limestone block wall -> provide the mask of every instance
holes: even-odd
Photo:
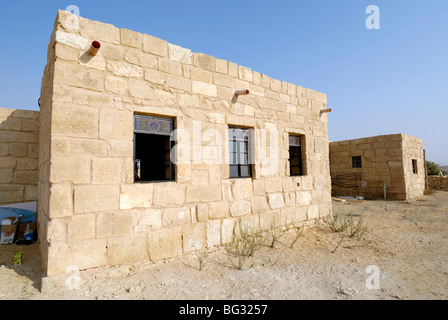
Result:
[[[37,189],[38,179],[38,154],[39,112],[35,111],[0,108],[0,205],[23,202],[37,201],[38,195]]]
[[[364,196],[379,198],[384,198],[384,182],[386,186],[387,199],[403,200],[423,194],[425,181],[422,140],[417,138],[402,134],[393,134],[334,142],[330,142],[330,169],[333,180],[337,175],[355,174],[360,174],[363,181],[362,190],[355,191],[332,184],[332,193],[335,195],[347,195],[352,192],[362,192]],[[361,157],[361,168],[353,168],[352,161],[352,157]],[[413,174],[412,159],[417,160],[418,167],[417,174]]]
[[[403,135],[402,143],[403,157],[403,165],[406,189],[407,199],[417,197],[423,195],[425,188],[425,180],[426,176],[425,167],[425,162],[423,148],[423,143],[422,139],[408,135]],[[416,161],[416,173],[414,173],[413,166],[413,160]]]
[[[431,190],[441,190],[448,191],[448,177],[446,176],[429,176],[427,177],[428,181],[428,188]]]
[[[49,147],[40,153],[40,196],[45,204],[41,206],[40,213],[44,269],[48,277],[66,272],[66,266],[75,265],[82,270],[101,266],[128,263],[143,259],[158,260],[175,257],[189,252],[231,242],[237,220],[258,230],[289,221],[300,223],[324,217],[332,212],[329,162],[327,114],[321,114],[320,110],[326,107],[326,95],[312,90],[271,78],[243,66],[177,46],[155,37],[74,16],[59,10],[49,47],[48,60],[42,87],[41,144],[44,140]],[[189,161],[176,165],[174,182],[150,183],[134,183],[133,119],[135,114],[169,117],[174,119],[176,129],[184,130],[178,146],[190,146],[193,151],[189,160],[200,152],[206,157],[199,162]],[[252,128],[255,159],[252,178],[229,179],[227,134],[230,126]],[[289,134],[304,135],[304,164],[306,176],[289,177]],[[97,56],[89,56],[88,49],[94,39],[102,44]],[[216,162],[205,161],[210,147],[217,151]],[[234,89],[250,89],[250,95],[235,97]],[[263,145],[262,130],[269,131],[269,143]],[[262,154],[273,145],[278,147],[266,158]]]

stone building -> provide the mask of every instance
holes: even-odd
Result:
[[[47,62],[42,81],[39,136],[38,195],[38,228],[43,268],[47,277],[64,274],[68,266],[75,265],[81,270],[148,259],[153,261],[176,257],[195,250],[229,243],[232,239],[235,226],[238,222],[259,231],[287,222],[308,223],[331,214],[331,184],[329,163],[328,132],[325,94],[272,78],[237,64],[186,49],[151,36],[78,17],[65,11],[59,11],[49,45]],[[94,40],[100,49],[95,56],[89,51]]]
[[[19,110],[0,108],[0,205],[23,202],[37,201],[38,193],[38,150],[39,128],[39,112],[26,110]]]
[[[358,195],[376,199],[385,199],[404,200],[422,195],[425,188],[425,163],[422,139],[403,134],[392,134],[344,141],[330,142],[330,169],[332,181],[332,191],[333,195],[345,196]]]

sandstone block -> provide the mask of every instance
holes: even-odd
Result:
[[[72,255],[70,248],[67,244],[52,244],[46,248],[47,253],[46,274],[48,276],[52,276],[60,274],[65,274],[67,266],[73,265]]]
[[[106,70],[117,76],[127,77],[128,78],[132,78],[143,79],[144,75],[144,71],[142,67],[132,65],[128,63],[110,60],[107,63],[107,65]]]
[[[18,185],[6,184],[4,185],[0,184],[0,203],[5,204],[10,203],[21,202],[23,201],[24,187],[23,185]]]
[[[13,180],[13,169],[0,169],[0,183],[11,183]]]
[[[104,91],[105,76],[101,70],[88,69],[83,66],[66,63],[62,60],[57,60],[55,64],[54,71],[55,76],[54,77],[55,82],[61,85],[65,85],[83,88],[98,91]]]
[[[215,61],[214,63],[215,58],[211,56],[205,54],[199,53],[195,53],[193,54],[194,60],[194,65],[199,68],[204,69],[209,71],[214,72],[214,67]]]
[[[214,74],[213,77],[213,82],[215,85],[227,87],[232,88],[233,84],[233,80],[230,76],[219,74]]]
[[[120,44],[120,30],[112,25],[96,21],[80,18],[80,34],[84,37],[90,39],[95,39],[99,41],[111,43],[116,44]]]
[[[251,214],[251,202],[246,200],[237,200],[233,202],[230,207],[230,212],[232,217],[238,217]]]
[[[91,179],[91,162],[89,158],[79,157],[55,157],[51,161],[50,182],[54,183],[67,182],[71,182],[75,184],[83,184],[90,183]]]
[[[189,92],[191,92],[191,81],[188,79],[179,76],[168,74],[165,79],[166,84],[176,89],[183,90]]]
[[[191,79],[197,81],[207,83],[212,83],[213,75],[211,72],[201,69],[192,67],[190,71],[191,73],[190,75]]]
[[[131,96],[136,98],[149,99],[153,98],[154,94],[154,90],[148,82],[143,80],[131,80],[130,82],[129,91]]]
[[[221,188],[222,190],[222,198],[224,201],[233,200],[232,190],[232,186],[230,181],[226,180],[224,180],[223,179]]]
[[[60,138],[52,138],[52,153],[56,150],[60,153],[64,155],[72,155],[74,154],[80,156],[84,155],[88,156],[103,157],[107,156],[107,145],[104,141],[92,139]],[[55,150],[53,141],[57,145]],[[62,148],[59,150],[56,148]]]
[[[275,193],[277,194],[269,194],[268,196],[269,204],[272,209],[277,209],[283,207],[285,204],[283,196],[283,194],[279,193]]]
[[[213,219],[218,219],[223,218],[228,216],[228,205],[224,202],[211,202],[208,207],[208,218]]]
[[[311,205],[312,198],[311,196],[311,192],[307,191],[297,191],[296,194],[296,204],[299,206],[307,206]]]
[[[224,219],[222,220],[221,229],[221,240],[223,244],[231,243],[233,240],[235,223],[235,219]]]
[[[134,184],[130,185],[122,185],[120,195],[120,209],[124,210],[126,209],[143,208],[147,208],[151,207],[153,197],[154,185],[152,184]]]
[[[318,219],[319,217],[319,205],[315,204],[316,205],[311,205],[308,207],[307,216],[307,220],[311,220]]]
[[[275,210],[277,211],[271,211],[262,213],[259,217],[260,223],[260,229],[263,230],[269,230],[272,228],[280,228],[284,225],[284,221],[281,220],[281,215],[279,210]]]
[[[140,33],[136,32],[126,29],[120,29],[121,37],[121,44],[132,47],[137,48],[142,48],[143,42],[143,35]]]
[[[168,52],[168,43],[165,41],[155,37],[149,35],[143,34],[143,51],[151,53],[160,56],[164,57],[167,56]]]
[[[272,91],[277,92],[281,92],[281,82],[280,80],[272,79],[271,78],[270,88]]]
[[[163,58],[159,58],[158,61],[158,66],[159,70],[164,72],[167,73],[176,75],[181,76],[183,72],[182,65],[182,64],[176,61],[171,61],[173,60]]]
[[[252,196],[252,180],[250,179],[236,179],[232,181],[232,191],[234,199],[239,200],[246,199]]]
[[[215,71],[222,74],[228,74],[228,62],[224,60],[220,59],[215,59]]]
[[[96,234],[95,221],[95,216],[92,214],[85,214],[81,215],[76,215],[71,218],[68,222],[67,227],[68,243],[74,243],[86,240],[94,239]]]
[[[167,74],[164,73],[157,70],[151,69],[145,69],[145,80],[155,84],[164,85],[166,82]]]
[[[56,43],[55,48],[55,54],[57,58],[65,60],[77,62],[79,58],[80,53],[80,49],[75,47],[69,46],[64,45],[60,43]]]
[[[73,89],[73,101],[75,104],[99,107],[113,107],[113,100],[111,95],[80,89]]]
[[[0,143],[0,156],[4,156],[8,155],[9,149],[8,144],[4,143]],[[1,167],[1,163],[0,165]]]
[[[200,222],[195,224],[190,224],[183,226],[183,250],[184,254],[190,252],[202,249],[206,247],[206,222]]]
[[[164,207],[171,204],[176,205],[183,205],[185,201],[185,193],[186,187],[179,185],[175,183],[165,183],[159,184],[154,185],[154,189],[153,206]]]
[[[186,64],[191,64],[192,54],[191,50],[172,44],[168,44],[168,55],[171,60],[179,62]]]
[[[204,82],[192,81],[192,92],[198,94],[214,97],[217,97],[217,89],[216,85],[205,83]]]
[[[22,171],[16,170],[14,171],[13,182],[16,184],[37,184],[38,180],[38,172],[36,171]],[[6,172],[6,181],[8,178],[8,172]],[[7,170],[9,169],[4,169]]]
[[[257,180],[253,180],[253,189],[254,195],[265,195],[266,191],[265,179],[259,179]]]
[[[113,212],[111,215],[111,221],[112,235],[117,236],[125,235],[129,235],[133,233],[134,231],[134,224],[132,212],[128,211],[120,211],[118,212]]]
[[[221,189],[219,185],[208,186],[204,186],[200,185],[202,186],[189,186],[187,187],[186,196],[186,202],[204,202],[217,201],[221,200]]]
[[[206,237],[207,247],[211,247],[220,245],[221,243],[221,221],[219,220],[211,220],[206,223]]]
[[[13,143],[9,145],[9,154],[14,157],[24,157],[26,156],[28,151],[27,146],[25,143]]]
[[[132,141],[134,132],[133,123],[133,116],[132,112],[126,111],[118,111],[105,109],[100,111],[99,124],[99,136],[101,139],[118,140],[123,140]]]
[[[107,248],[108,251],[109,265],[118,265],[124,263],[131,263],[146,259],[148,259],[147,243],[146,234],[136,234],[131,236],[125,236],[117,238],[109,238]]]
[[[265,196],[254,196],[256,197],[252,197],[251,201],[252,207],[252,211],[255,213],[259,213],[268,211],[270,209]]]
[[[209,215],[209,211],[208,204],[200,204],[196,206],[197,218],[197,219],[199,222],[203,222],[208,221]]]
[[[116,158],[93,158],[92,161],[92,184],[117,184],[124,181],[121,181],[121,160]]]
[[[36,185],[29,185],[25,186],[25,195],[24,200],[27,201],[38,201],[39,194],[38,191],[38,186]]]
[[[187,224],[191,223],[190,208],[183,207],[181,208],[173,208],[165,209],[163,212],[163,225],[166,226],[180,225]]]
[[[74,213],[87,213],[91,212],[112,211],[119,209],[119,186],[97,185],[87,185],[85,186],[79,186],[75,187],[74,194]]]
[[[157,69],[158,67],[158,57],[155,55],[147,53],[143,53],[141,56],[141,62],[142,66],[146,68]]]
[[[5,169],[14,169],[17,167],[18,163],[19,160],[29,160],[26,158],[20,159],[15,158],[17,157],[0,157],[0,168]]]
[[[239,78],[246,81],[253,82],[253,73],[251,69],[246,67],[240,66],[239,67]]]
[[[175,227],[173,228],[167,228],[155,231],[148,233],[147,242],[149,258],[153,261],[157,261],[175,257],[182,255],[183,251],[182,240],[182,227]]]
[[[58,29],[55,33],[55,41],[57,44],[61,44],[66,46],[69,47],[81,50],[83,50],[87,48],[89,44],[88,39],[79,35],[73,34],[74,33],[69,33],[59,30]]]
[[[82,138],[98,138],[98,112],[96,108],[86,106],[70,105],[63,105],[57,104],[53,106],[52,113],[51,127],[52,133],[58,135]]]
[[[56,244],[48,247],[48,261],[47,276],[52,276],[60,274],[65,274],[68,266],[74,265],[80,270],[84,270],[107,265],[107,245],[105,240],[89,240],[70,245],[64,244]]]
[[[49,243],[51,245],[58,243],[67,243],[67,220],[65,219],[50,219],[52,220],[47,220],[46,225],[47,230],[46,231],[46,239]]]
[[[54,218],[58,218],[71,216],[73,213],[73,192],[71,188],[70,184],[55,184],[50,187],[49,210],[49,218],[53,219]]]
[[[134,224],[134,229],[136,233],[142,232],[146,232],[162,228],[162,211],[158,209],[134,209],[132,212]]]
[[[269,193],[275,193],[282,192],[283,183],[282,178],[273,178],[269,179],[266,179],[266,192]]]

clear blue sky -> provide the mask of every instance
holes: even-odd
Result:
[[[57,10],[74,4],[79,7],[81,16],[156,36],[175,44],[242,65],[275,78],[327,93],[329,107],[334,110],[329,116],[329,137],[333,141],[393,133],[406,133],[423,139],[428,160],[448,164],[448,0],[364,0],[218,1],[209,0],[157,1],[91,1],[21,1],[3,1],[0,10],[0,27],[2,46],[0,53],[0,107],[38,110],[37,101],[39,97],[41,80],[46,61],[47,47]],[[368,5],[377,5],[380,9],[380,30],[368,30],[364,24],[368,16],[365,12]]]

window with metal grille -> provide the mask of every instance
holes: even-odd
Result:
[[[303,165],[302,148],[303,140],[304,136],[293,135],[289,135],[289,158],[290,172],[290,176],[300,176],[304,175]]]
[[[360,168],[362,167],[362,163],[361,156],[355,156],[357,157],[352,157],[352,168]]]
[[[412,159],[412,166],[413,172],[414,174],[418,174],[417,164],[417,160],[416,159]]]
[[[175,181],[175,167],[170,158],[170,153],[174,143],[170,139],[174,123],[172,119],[166,118],[138,115],[134,115],[134,182],[141,182]]]
[[[251,139],[251,129],[248,129],[231,127],[229,129],[229,154],[230,158],[229,167],[229,174],[230,178],[247,178],[252,177],[252,164]]]

